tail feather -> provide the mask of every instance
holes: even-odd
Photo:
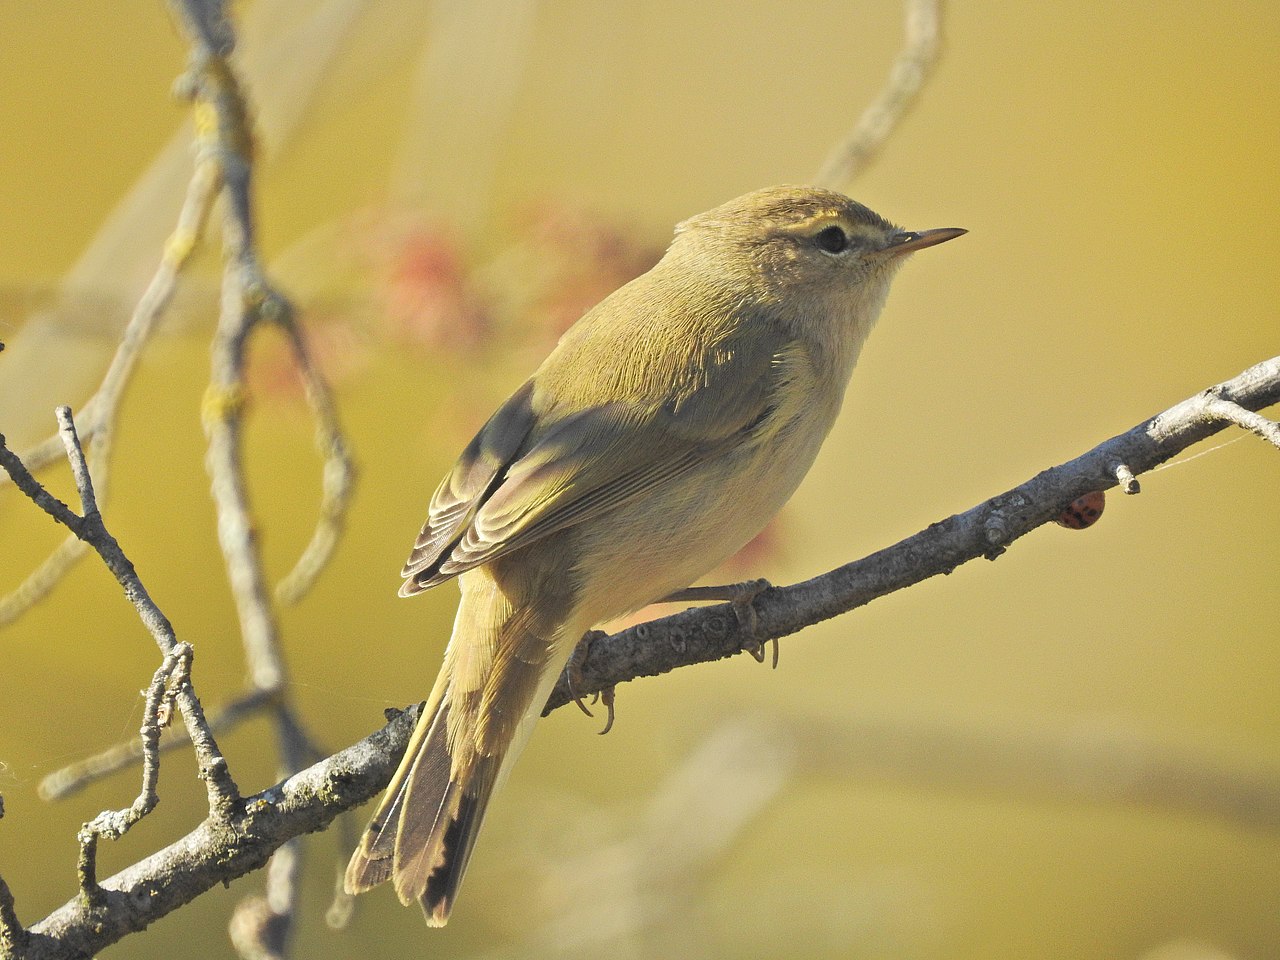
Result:
[[[473,849],[494,785],[494,778],[487,769],[477,771],[477,775],[466,785],[457,782],[450,784],[450,815],[440,817],[435,825],[429,846],[422,849],[423,861],[428,850],[436,851],[432,869],[416,874],[411,885],[408,870],[397,873],[397,889],[403,901],[411,890],[423,909],[428,925],[443,926],[449,917]]]
[[[452,908],[496,780],[497,762],[491,758],[478,759],[454,774],[447,742],[448,702],[443,700],[432,717],[423,717],[401,765],[345,873],[345,888],[350,894],[360,893],[391,879],[401,903],[420,902],[429,926],[443,926]]]
[[[344,879],[344,888],[349,895],[362,893],[390,879],[394,871],[396,842],[411,776],[421,767],[424,757],[432,758],[427,766],[442,785],[449,783],[449,761],[448,750],[431,749],[429,745],[443,740],[448,714],[444,698],[445,685],[443,676],[423,709],[399,766],[348,865]]]
[[[563,621],[572,607],[572,593],[558,566],[546,572],[528,559],[509,568],[502,560],[462,575],[462,597],[440,675],[404,757],[347,870],[345,888],[355,894],[390,879],[402,903],[419,902],[431,926],[445,925],[454,903],[492,794],[504,780],[527,739],[562,665],[581,631]]]

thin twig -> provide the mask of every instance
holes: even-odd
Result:
[[[1139,481],[1135,478],[1128,465],[1119,461],[1112,463],[1112,471],[1123,493],[1127,495],[1137,495],[1141,489]]]
[[[876,98],[864,111],[850,136],[832,151],[814,180],[816,184],[844,190],[876,157],[898,124],[914,103],[937,63],[941,45],[941,0],[905,0],[905,33],[903,45],[890,71],[889,78]]]
[[[1210,417],[1234,424],[1252,432],[1280,449],[1280,423],[1268,419],[1231,401],[1214,396],[1205,403],[1205,413]]]
[[[138,764],[144,756],[139,740],[132,739],[114,745],[100,752],[50,773],[40,781],[37,791],[41,799],[48,801],[61,800],[110,775]],[[277,699],[275,692],[254,689],[218,708],[207,720],[208,730],[217,735],[232,729],[242,721],[268,708],[274,708]],[[190,739],[184,729],[174,729],[159,742],[158,749],[161,754],[189,745]]]
[[[179,276],[197,248],[221,184],[217,164],[197,163],[175,228],[165,245],[158,267],[136,306],[102,382],[92,396],[83,404],[80,415],[80,429],[84,443],[96,444],[99,432],[115,422],[121,400],[131,380],[143,351],[173,297]],[[64,452],[60,438],[57,433],[18,454],[30,470],[40,470],[59,460]],[[0,477],[0,487],[7,481]]]
[[[143,754],[142,784],[139,794],[130,807],[115,811],[105,811],[83,826],[78,836],[81,847],[79,873],[81,888],[91,898],[99,892],[96,877],[96,853],[98,841],[103,837],[114,840],[123,836],[158,804],[159,754],[158,746],[162,727],[177,693],[176,686],[187,679],[191,661],[191,647],[180,642],[165,658],[155,673],[146,693],[139,744]]]
[[[356,468],[341,428],[330,388],[312,359],[301,331],[290,311],[280,323],[289,339],[297,365],[302,374],[306,397],[316,421],[316,445],[323,459],[322,494],[318,520],[311,539],[291,571],[276,585],[276,596],[283,603],[296,604],[308,593],[331,558],[343,533],[356,478]]]
[[[87,514],[82,517],[52,495],[39,483],[16,455],[9,451],[0,434],[0,465],[24,494],[49,515],[94,549],[118,581],[146,627],[166,657],[173,654],[178,645],[171,623],[155,603],[138,576],[133,565],[103,522],[70,410],[62,406],[57,412],[61,438],[77,480],[77,489]],[[187,678],[179,682],[175,700],[180,708],[189,737],[193,743],[209,797],[210,809],[225,817],[238,800],[238,789],[228,772],[226,763],[204,718],[203,710]]]

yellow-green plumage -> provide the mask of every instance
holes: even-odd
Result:
[[[765,525],[800,483],[836,417],[857,355],[878,314],[901,255],[960,234],[955,230],[906,233],[846,197],[807,187],[776,187],[747,195],[683,223],[665,257],[652,270],[609,296],[571,328],[536,373],[495,413],[435,492],[427,520],[403,572],[407,596],[459,575],[462,597],[442,669],[409,748],[347,871],[346,888],[357,893],[391,878],[402,901],[419,900],[432,926],[446,921],[490,796],[505,777],[579,639],[588,628],[684,588],[740,548]]]

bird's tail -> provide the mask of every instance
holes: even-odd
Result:
[[[355,895],[391,879],[402,903],[420,902],[430,926],[443,926],[447,920],[497,778],[497,758],[482,758],[454,772],[447,736],[449,706],[447,694],[429,699],[400,765],[346,870],[345,889]],[[404,814],[410,808],[414,814],[405,818]]]
[[[447,921],[490,799],[520,753],[573,645],[563,637],[580,635],[575,626],[564,630],[562,613],[568,602],[543,606],[535,603],[511,604],[487,568],[464,576],[463,597],[441,674],[421,714],[406,753],[346,870],[345,889],[354,895],[391,879],[402,903],[421,902],[429,926],[442,926]],[[501,584],[511,594],[522,585]],[[539,586],[543,598],[553,593]]]

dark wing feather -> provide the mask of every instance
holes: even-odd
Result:
[[[532,430],[536,420],[532,405],[533,383],[529,380],[507,400],[478,433],[434,493],[428,511],[428,517],[402,570],[401,576],[407,579],[399,592],[406,597],[449,578],[434,578],[436,570],[469,525],[480,504],[498,483]]]
[[[514,470],[486,501],[439,568],[439,577],[451,577],[490,561],[562,529],[600,515],[662,483],[674,479],[721,452],[729,445],[728,438],[717,443],[695,444],[668,437],[659,442],[662,459],[646,461],[634,455],[648,446],[640,430],[623,430],[606,447],[583,446],[516,476]]]

